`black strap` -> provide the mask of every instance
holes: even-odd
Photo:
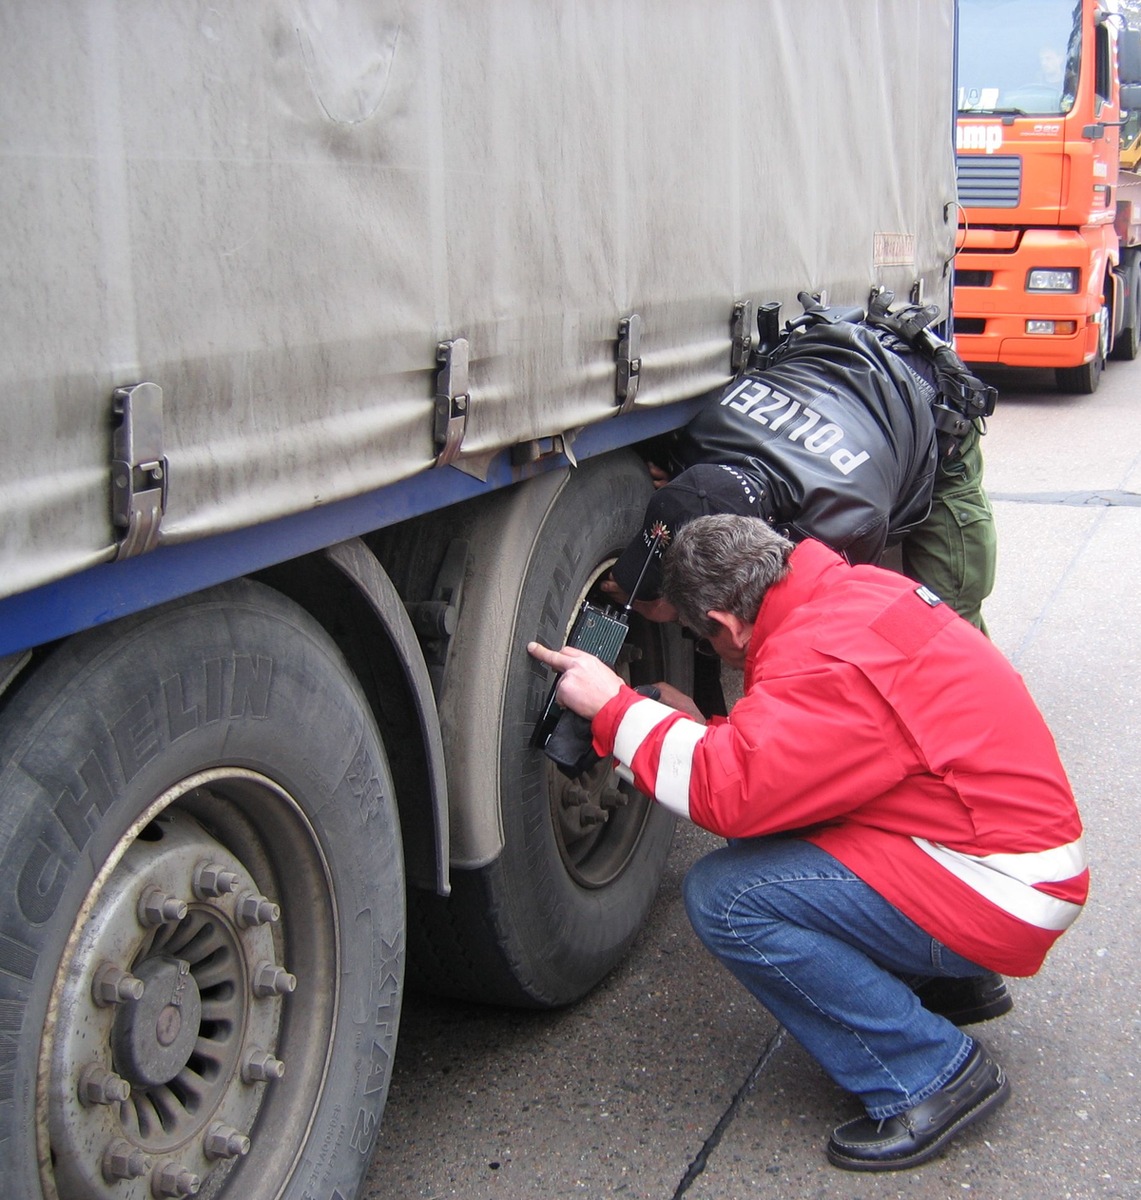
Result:
[[[954,458],[960,453],[962,440],[976,423],[985,432],[985,419],[994,413],[998,391],[971,373],[952,345],[933,334],[929,327],[940,315],[937,306],[909,304],[893,311],[889,308],[895,296],[888,289],[878,289],[873,294],[868,308],[867,323],[888,330],[905,341],[912,350],[922,355],[933,365],[939,400],[932,405],[942,457]]]

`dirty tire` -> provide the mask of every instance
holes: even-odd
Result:
[[[9,1049],[7,1087],[0,1089],[0,1136],[9,1170],[4,1194],[32,1198],[147,1200],[162,1190],[156,1181],[226,1200],[358,1195],[387,1094],[403,984],[403,873],[394,799],[382,745],[359,689],[331,640],[305,612],[270,589],[242,581],[73,638],[25,673],[0,712],[0,1026]]]
[[[549,690],[550,674],[525,653],[528,639],[561,645],[583,595],[640,527],[651,488],[643,463],[624,453],[581,465],[522,537],[475,539],[462,611],[489,611],[492,596],[508,596],[495,627],[465,634],[463,614],[445,686],[460,689],[457,695],[487,697],[485,704],[441,701],[441,712],[452,725],[449,744],[468,746],[466,762],[449,761],[449,780],[459,771],[487,778],[494,789],[504,840],[503,852],[485,867],[453,871],[450,899],[418,893],[409,899],[410,982],[426,990],[471,1000],[543,1008],[569,1003],[586,993],[619,962],[641,927],[656,895],[672,837],[674,818],[635,792],[592,832],[580,836],[567,825],[577,819],[569,784],[529,741]],[[628,641],[642,656],[624,667],[634,683],[670,678],[684,688],[690,683],[678,629],[635,619]],[[589,800],[614,805],[616,780],[605,762],[583,784]],[[523,580],[512,590],[489,568],[492,562]]]
[[[1065,394],[1088,395],[1095,393],[1100,383],[1106,363],[1106,332],[1110,327],[1110,316],[1108,308],[1103,306],[1100,343],[1097,354],[1088,362],[1076,367],[1055,369],[1055,378],[1058,391]]]
[[[1063,394],[1076,395],[1090,395],[1096,392],[1099,385],[1104,366],[1104,359],[1099,356],[1087,363],[1074,368],[1057,368],[1055,372],[1057,390]]]
[[[1125,252],[1127,257],[1124,269],[1125,283],[1125,321],[1115,341],[1111,356],[1115,361],[1133,361],[1141,348],[1141,256],[1135,251],[1130,250]]]

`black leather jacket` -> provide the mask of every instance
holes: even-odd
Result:
[[[930,404],[935,396],[928,363],[892,334],[865,325],[843,321],[816,325],[792,334],[766,369],[742,374],[674,437],[665,466],[674,474],[699,463],[727,463],[749,472],[767,494],[768,518],[795,540],[813,536],[855,562],[876,562],[887,544],[924,519],[929,510],[936,463],[936,432]]]

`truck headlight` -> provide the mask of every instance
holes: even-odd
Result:
[[[1029,271],[1026,290],[1040,292],[1071,293],[1078,291],[1079,272],[1077,268],[1063,269],[1036,268]]]

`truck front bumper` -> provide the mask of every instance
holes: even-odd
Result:
[[[963,247],[955,259],[954,322],[956,347],[965,361],[1019,367],[1057,368],[1076,367],[1092,360],[1098,352],[1106,310],[1103,294],[1106,254],[1102,229],[1087,231],[1038,229],[1022,231],[987,230],[967,231]],[[1077,270],[1078,291],[1066,293],[1031,291],[1027,287],[1031,269]]]

